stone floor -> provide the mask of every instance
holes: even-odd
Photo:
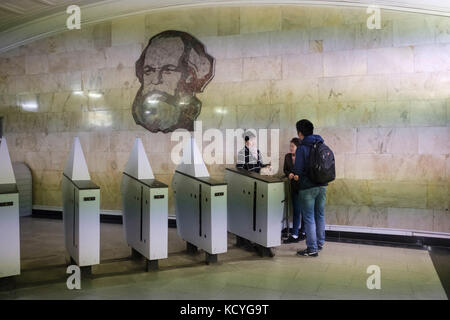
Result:
[[[12,290],[0,286],[0,299],[448,299],[427,251],[423,250],[328,242],[318,258],[304,258],[295,256],[296,249],[304,247],[304,243],[280,246],[274,258],[260,258],[257,254],[234,247],[235,238],[230,234],[228,252],[219,256],[219,263],[205,266],[203,252],[193,256],[186,255],[184,241],[179,238],[175,229],[169,229],[169,258],[160,262],[160,271],[144,273],[144,261],[130,260],[130,250],[125,243],[121,224],[101,224],[101,264],[94,267],[92,278],[82,280],[82,290],[67,290],[66,257],[63,240],[63,225],[61,220],[41,219],[27,217],[21,219],[21,240],[22,274],[16,278],[16,288]],[[366,281],[369,276],[366,272],[368,265],[378,265],[381,269],[381,290],[367,290]]]

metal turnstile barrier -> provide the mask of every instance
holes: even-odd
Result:
[[[146,260],[146,271],[158,269],[158,260],[168,258],[168,186],[165,184],[154,179],[138,179],[124,172],[121,185],[121,189],[123,202],[123,220],[126,242],[132,249],[132,257],[144,256]]]
[[[203,249],[206,253],[206,263],[217,262],[217,254],[224,253],[227,251],[227,184],[207,177],[195,177],[176,170],[172,182],[172,186],[174,191],[177,225],[177,229],[179,236],[187,242],[187,248],[189,253],[197,250],[197,248]]]
[[[259,245],[259,251],[261,255],[274,256],[274,252],[270,249],[281,245],[281,233],[285,204],[284,181],[278,177],[264,176],[241,169],[227,168],[225,178],[228,184],[228,231],[236,235],[238,243],[244,238]]]

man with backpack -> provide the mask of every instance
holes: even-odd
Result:
[[[325,240],[325,220],[324,213],[326,197],[326,187],[330,181],[335,180],[335,164],[333,152],[326,146],[321,136],[313,134],[314,128],[313,124],[309,120],[303,119],[296,123],[297,132],[301,143],[296,152],[296,158],[294,168],[294,180],[299,181],[299,200],[302,213],[304,217],[307,249],[298,251],[296,255],[317,257],[319,251],[323,248]]]

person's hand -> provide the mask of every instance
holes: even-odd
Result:
[[[290,173],[288,177],[290,181],[291,180],[294,178],[294,174],[292,173]]]
[[[294,175],[294,180],[297,181],[299,180],[299,176],[298,175]]]

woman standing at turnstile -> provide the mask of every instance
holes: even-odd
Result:
[[[285,175],[289,180],[290,186],[289,190],[292,203],[293,213],[293,229],[292,234],[289,235],[288,239],[284,240],[284,243],[296,243],[305,239],[303,216],[301,213],[300,205],[298,197],[298,181],[294,181],[294,169],[296,149],[300,144],[299,138],[295,137],[290,142],[290,152],[285,155],[283,170]],[[301,228],[299,228],[301,224]]]

